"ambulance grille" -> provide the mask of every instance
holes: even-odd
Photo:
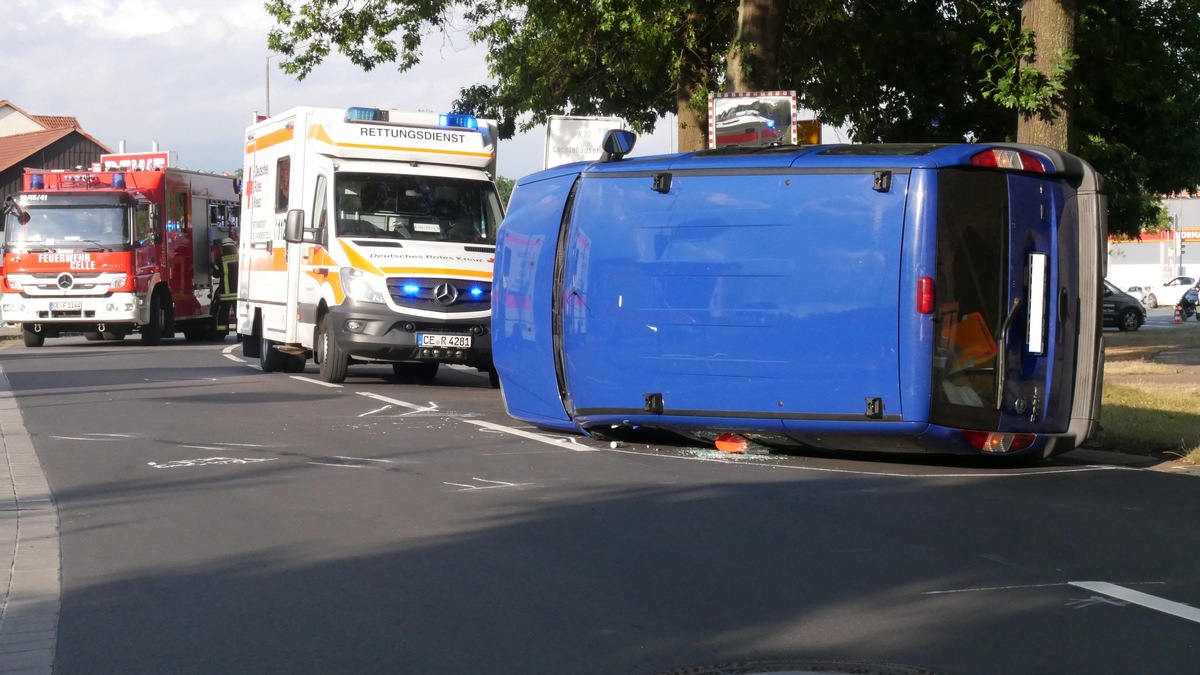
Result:
[[[448,313],[461,313],[485,311],[490,310],[491,296],[491,282],[434,278],[412,278],[394,277],[387,280],[387,287],[392,300],[398,307],[430,311],[438,311]]]

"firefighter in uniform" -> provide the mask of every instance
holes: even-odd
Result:
[[[237,297],[238,281],[238,252],[236,243],[233,239],[226,237],[220,241],[220,256],[214,263],[212,274],[216,280],[215,290],[216,294],[216,300],[214,304],[216,319],[216,332],[223,334],[228,331],[229,317]]]

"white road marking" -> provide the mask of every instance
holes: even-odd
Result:
[[[147,462],[148,465],[158,469],[233,464],[252,464],[278,460],[278,458],[241,458],[219,457],[204,458],[181,460],[176,460],[160,464],[156,462]]]
[[[58,440],[93,441],[108,441],[128,438],[132,437],[127,434],[113,434],[89,433],[82,436],[51,436],[49,437]]]
[[[462,420],[468,423],[490,430],[520,437],[579,452],[595,452],[603,448],[593,448],[578,444],[574,438],[556,438],[532,432],[525,431],[502,425],[479,420]]]
[[[980,587],[923,592],[922,595],[934,595],[996,591],[1011,590],[1019,590],[1041,588],[1064,586],[1064,583],[1048,583],[1045,584],[1014,585],[1010,586]]]
[[[1086,581],[1079,582],[1069,582],[1070,585],[1114,598],[1194,622],[1200,623],[1200,610],[1187,604],[1168,600],[1106,582]]]
[[[237,360],[241,361],[241,359],[232,354],[233,350],[237,348],[240,344],[236,343],[222,349],[222,353],[227,356],[233,356]]]
[[[483,490],[511,487],[519,487],[531,485],[533,483],[512,483],[501,481],[496,481],[472,477],[471,480],[483,483],[489,483],[489,485],[475,485],[444,482],[447,485],[462,488],[460,491]]]
[[[222,355],[226,358],[238,363],[245,363],[245,361],[239,357],[235,355],[229,353],[225,353]]]
[[[308,377],[295,375],[291,375],[292,379],[298,380],[331,388],[341,388],[344,386],[340,384],[329,383]]]
[[[438,410],[437,404],[432,402],[425,406],[410,403],[368,392],[355,392],[360,395],[369,398],[383,402],[407,408],[417,412],[432,412]]]
[[[342,459],[354,461],[376,462],[385,463],[392,463],[392,460],[380,459],[364,458],[344,456],[333,456],[338,459]]]
[[[371,410],[358,415],[359,418],[370,416],[390,409],[393,406],[389,404],[376,409]]]

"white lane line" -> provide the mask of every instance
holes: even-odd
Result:
[[[579,452],[597,452],[603,448],[593,448],[577,444],[574,438],[557,438],[517,429],[494,423],[478,420],[463,419],[462,421],[490,430],[520,437],[539,442]]]
[[[437,404],[431,402],[424,406],[394,399],[369,392],[361,392],[355,392],[362,396],[386,403],[403,407],[419,412],[430,412],[438,410]]]
[[[238,347],[240,343],[236,343],[222,349],[222,353],[227,356],[232,356],[236,359],[240,361],[241,359],[233,355],[232,351]]]
[[[355,461],[375,462],[386,463],[392,463],[392,460],[380,459],[365,458],[344,456],[334,456],[335,458],[340,459]]]
[[[226,358],[237,363],[245,363],[245,361],[239,357],[235,355],[226,352],[222,355]]]
[[[470,480],[491,484],[482,486],[476,485],[444,482],[445,485],[463,488],[458,492],[466,491],[496,489],[511,487],[522,487],[532,485],[532,483],[514,483],[490,480],[474,477]]]
[[[1044,584],[1037,584],[967,588],[923,592],[922,595],[934,595],[999,591],[1032,589],[1039,588],[1057,587],[1067,585],[1062,583],[1048,583]]]
[[[295,375],[292,375],[291,378],[297,380],[332,388],[342,388],[343,385],[325,382],[308,377]]]
[[[1069,582],[1070,585],[1128,602],[1194,622],[1200,623],[1200,609],[1181,603],[1164,599],[1106,582],[1086,581]]]
[[[357,416],[361,418],[373,415],[387,410],[393,407],[389,404],[363,413]]]

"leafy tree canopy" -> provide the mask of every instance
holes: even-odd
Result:
[[[741,3],[775,4],[784,18],[783,45],[778,55],[779,89],[797,89],[804,107],[816,111],[826,123],[848,125],[859,142],[1015,140],[1020,92],[1001,79],[1029,45],[1001,28],[1019,25],[1022,0],[475,0],[270,0],[266,6],[280,24],[268,37],[269,48],[286,55],[282,68],[303,78],[335,49],[366,70],[391,62],[404,71],[419,61],[421,39],[464,17],[472,28],[472,38],[486,46],[492,81],[463,88],[455,107],[501,120],[502,137],[540,123],[551,114],[617,115],[646,133],[666,114],[677,113],[682,124],[703,125],[708,93],[726,85],[725,58],[737,38],[738,10]],[[1074,54],[1068,55],[1062,91],[1042,80],[1039,96],[1067,95],[1073,103],[1071,149],[1092,163],[1107,178],[1111,230],[1131,235],[1159,221],[1155,195],[1192,190],[1200,181],[1200,0],[1078,0]]]

